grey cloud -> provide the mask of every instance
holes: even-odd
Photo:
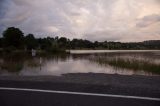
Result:
[[[111,31],[107,30],[109,31],[103,30],[105,31],[98,31],[86,34],[83,36],[85,39],[89,39],[93,41],[120,41],[122,37],[123,39],[125,35],[124,36],[124,32],[117,31],[113,30],[112,31],[110,30]],[[117,36],[118,35],[120,36]]]
[[[29,5],[33,5],[31,4],[35,1],[33,0],[32,1],[31,3],[30,0],[13,0],[13,4],[14,3],[17,5],[24,6]]]
[[[144,18],[139,19],[137,24],[136,25],[136,26],[141,27],[147,27],[155,23],[156,23],[160,22],[160,14],[158,15],[159,14],[154,14],[152,15],[142,17]]]
[[[94,40],[110,40],[119,41],[119,40],[123,41],[127,39],[132,39],[136,40],[133,35],[144,38],[146,36],[151,36],[148,38],[155,38],[151,35],[159,35],[159,26],[154,26],[153,30],[147,31],[148,33],[145,33],[146,31],[141,31],[142,27],[146,27],[155,23],[159,23],[159,15],[150,15],[160,12],[160,8],[156,7],[159,2],[156,0],[0,0],[0,33],[8,27],[12,26],[19,27],[25,34],[32,33],[36,35],[36,37],[44,37],[46,34],[51,36],[56,34],[57,35],[63,36],[71,38],[75,37],[78,38],[84,38]],[[142,18],[137,21],[138,16],[142,16]],[[152,12],[152,8],[154,8]]]

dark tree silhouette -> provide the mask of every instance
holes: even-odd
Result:
[[[26,46],[28,50],[35,49],[38,47],[38,43],[33,34],[27,34],[29,35],[25,36],[24,42],[25,40],[25,46]]]
[[[5,49],[10,50],[11,47],[12,48],[16,49],[20,49],[24,48],[24,44],[28,50],[33,49],[40,49],[44,51],[55,52],[61,51],[65,51],[67,49],[112,49],[124,49],[128,50],[133,49],[133,50],[138,49],[140,50],[145,49],[160,49],[160,40],[153,40],[141,42],[129,42],[125,43],[121,42],[105,41],[101,42],[96,41],[94,42],[88,40],[82,39],[75,39],[69,40],[68,38],[64,37],[60,37],[60,38],[57,36],[53,38],[51,37],[39,38],[35,38],[33,34],[28,34],[28,35],[24,37],[23,34],[23,32],[19,29],[14,27],[10,27],[4,31],[3,34],[3,38],[0,38],[0,48],[4,47]],[[0,50],[4,50],[2,49],[0,49]],[[11,50],[14,50],[12,49]]]
[[[67,44],[67,38],[63,37],[59,38],[58,41],[59,47],[64,48],[66,48]]]
[[[14,27],[10,27],[3,32],[4,42],[5,47],[12,47],[19,48],[17,49],[23,48],[23,43],[24,45],[23,40],[23,36],[24,38],[23,32],[19,29]]]

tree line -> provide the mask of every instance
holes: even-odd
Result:
[[[160,49],[160,40],[153,40],[141,42],[132,42],[124,43],[120,42],[102,41],[104,42],[95,41],[93,42],[88,40],[82,39],[73,39],[71,40],[65,37],[57,37],[59,36],[54,37],[36,38],[35,37],[33,34],[29,34],[25,35],[24,34],[19,28],[11,27],[10,27],[3,31],[2,36],[0,39],[0,48],[4,50],[29,50],[33,49],[42,50],[46,51],[51,52],[63,51],[67,49],[105,49],[112,50],[121,49],[128,50],[135,49],[139,50],[144,49]]]

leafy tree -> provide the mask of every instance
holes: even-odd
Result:
[[[2,48],[3,44],[3,38],[0,38],[0,48]]]
[[[54,38],[51,37],[39,38],[36,39],[33,34],[28,34],[28,35],[24,37],[23,32],[19,29],[14,27],[10,27],[4,31],[3,34],[3,38],[0,38],[0,48],[3,47],[8,49],[5,50],[13,50],[20,49],[24,48],[24,43],[27,49],[35,49],[39,48],[45,51],[49,51],[54,52],[63,51],[66,49],[160,49],[160,40],[153,40],[141,42],[125,42],[127,43],[108,41],[110,42],[105,41],[101,42],[96,41],[94,42],[88,40],[82,39],[77,39],[69,40],[68,38],[64,37],[60,37],[60,38],[57,36]],[[15,49],[10,49],[10,48],[14,48]],[[3,50],[4,49],[0,49],[1,50]]]
[[[58,41],[59,47],[64,48],[66,48],[67,44],[67,38],[63,37],[59,38]]]
[[[24,36],[22,31],[18,28],[12,27],[10,27],[3,32],[4,42],[5,47],[12,47],[19,48],[17,49],[23,48],[23,38]]]
[[[25,38],[25,44],[28,50],[35,49],[38,47],[38,43],[33,34],[28,34]]]

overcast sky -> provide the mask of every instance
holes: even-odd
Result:
[[[126,42],[131,41],[139,41],[160,39],[160,0],[0,0],[0,34],[5,29],[12,26],[20,28],[25,34],[32,33],[37,37],[54,36],[56,35],[63,36],[70,38],[80,38],[87,39],[95,41],[96,40],[102,41],[106,40],[117,41],[122,41]]]

